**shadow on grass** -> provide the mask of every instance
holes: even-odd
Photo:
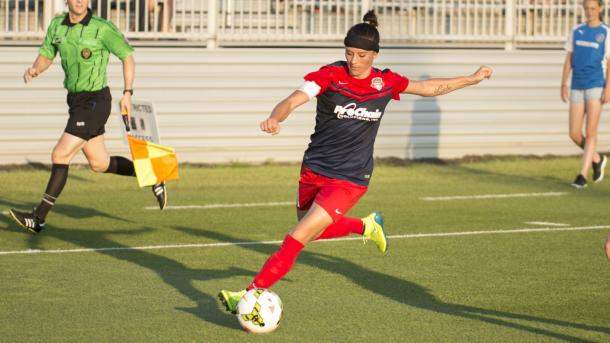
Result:
[[[207,294],[194,287],[195,282],[227,278],[242,275],[249,275],[254,276],[253,272],[236,267],[231,267],[224,269],[196,269],[190,268],[175,260],[155,254],[147,250],[134,250],[131,246],[123,244],[112,238],[118,236],[129,236],[140,235],[155,231],[155,228],[147,227],[130,230],[106,230],[101,228],[91,229],[64,229],[56,227],[49,223],[41,234],[33,235],[20,228],[7,216],[0,216],[1,220],[7,223],[12,229],[24,232],[24,235],[28,235],[27,241],[30,249],[39,249],[42,242],[47,239],[52,238],[70,243],[80,247],[96,249],[97,253],[113,257],[119,260],[131,263],[155,272],[163,282],[175,289],[196,305],[190,308],[176,308],[177,310],[189,313],[203,320],[217,325],[234,329],[238,327],[237,321],[233,318],[226,316],[224,311],[220,309],[215,295],[218,290],[211,290],[213,295]],[[103,217],[124,222],[130,221],[97,210],[71,205],[63,205],[56,208],[56,212],[74,218],[80,218]],[[4,205],[15,205],[4,201]]]
[[[509,173],[505,173],[480,169],[475,166],[474,167],[469,164],[440,164],[439,166],[443,169],[466,175],[477,177],[476,181],[472,181],[475,186],[477,182],[490,182],[497,183],[501,185],[511,184],[522,185],[530,185],[533,189],[551,191],[562,190],[566,191],[574,189],[570,185],[570,180],[565,180],[558,177],[549,175],[543,176],[531,176],[517,175]]]
[[[405,305],[438,313],[480,321],[489,324],[510,328],[569,342],[593,342],[586,339],[537,327],[541,325],[552,325],[570,329],[575,329],[610,334],[610,327],[606,327],[574,323],[564,321],[502,311],[479,308],[462,304],[457,304],[444,302],[434,296],[425,288],[415,283],[389,275],[367,269],[360,265],[345,259],[325,254],[303,251],[299,256],[297,263],[300,263],[334,273],[351,280],[356,284],[374,293]],[[192,229],[178,227],[174,229],[196,236],[200,236],[222,242],[246,242],[239,247],[267,255],[276,250],[276,247],[266,244],[258,244],[253,241],[246,241],[218,232],[202,229]],[[515,320],[529,322],[525,324],[510,321]],[[265,261],[261,259],[261,265]]]
[[[45,171],[49,173],[50,176],[51,169],[51,165],[33,161],[27,160],[27,164],[26,164],[30,169],[38,171]],[[78,176],[79,175],[74,175],[74,173],[70,173],[72,174],[69,174],[69,180],[74,181],[90,182],[90,183],[94,181]],[[84,168],[86,167],[80,165],[76,165],[76,166],[76,168]],[[73,169],[75,166],[71,165]],[[46,186],[42,185],[40,186],[44,187]],[[42,192],[45,189],[41,189]]]
[[[98,209],[84,207],[68,204],[59,204],[53,207],[52,212],[56,214],[60,214],[73,219],[83,219],[99,217],[109,219],[125,222],[129,222],[131,221],[97,210]],[[11,207],[21,211],[30,211],[39,203],[18,203],[0,198],[0,208],[2,212],[7,212]],[[0,221],[6,223],[6,227],[10,229],[12,227],[21,230],[8,214],[0,216]]]

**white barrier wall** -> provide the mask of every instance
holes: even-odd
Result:
[[[269,136],[259,132],[258,125],[269,113],[276,103],[299,86],[304,75],[320,66],[343,58],[343,49],[204,49],[138,48],[135,55],[137,64],[135,98],[155,102],[162,143],[175,147],[181,162],[227,162],[296,161],[300,160],[314,126],[315,100],[295,112],[283,125],[281,135]],[[434,157],[447,158],[487,154],[576,154],[580,151],[570,143],[567,133],[567,105],[559,100],[559,86],[564,53],[560,51],[428,50],[386,49],[381,51],[377,67],[387,66],[413,79],[462,75],[473,72],[480,64],[488,64],[496,70],[493,79],[475,87],[437,98],[427,98],[405,95],[402,101],[389,104],[376,143],[375,155],[384,157],[417,158]],[[31,84],[23,85],[22,73],[36,56],[36,48],[0,48],[0,164],[24,163],[30,161],[49,163],[51,149],[62,132],[67,118],[66,94],[62,87],[63,74],[58,62]],[[119,113],[115,109],[107,126],[108,149],[114,154],[128,154],[121,137]],[[109,81],[115,101],[119,99],[122,87],[120,62],[113,59],[109,71]],[[610,144],[610,125],[603,117],[600,129],[601,150],[607,151]],[[84,162],[80,155],[76,162]]]

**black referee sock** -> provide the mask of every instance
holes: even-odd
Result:
[[[47,185],[47,187],[40,203],[35,210],[35,215],[43,221],[55,203],[57,198],[63,189],[67,181],[69,165],[65,164],[52,164],[51,175]]]
[[[110,162],[108,168],[104,173],[110,173],[127,176],[135,176],[135,171],[134,167],[133,162],[126,158],[119,156],[110,156]]]

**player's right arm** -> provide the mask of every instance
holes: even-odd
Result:
[[[39,49],[39,54],[31,67],[27,68],[24,73],[23,78],[26,84],[49,68],[49,67],[53,62],[53,60],[57,53],[57,46],[53,42],[53,40],[57,26],[61,21],[61,17],[57,17],[50,22],[44,41]]]
[[[574,32],[578,27],[580,25],[577,25],[571,29],[565,44],[564,48],[566,51],[566,57],[564,62],[561,82],[560,89],[560,96],[563,102],[567,104],[569,97],[569,92],[568,81],[570,76],[573,54],[573,36]]]
[[[572,52],[568,52],[566,55],[565,61],[564,62],[562,76],[560,90],[560,95],[563,102],[567,103],[568,101],[569,95],[568,80],[571,72],[572,56]]]
[[[25,83],[31,82],[34,78],[38,76],[42,73],[49,68],[49,67],[53,62],[53,60],[39,54],[32,66],[26,69],[23,76],[24,82]]]
[[[275,135],[279,133],[280,129],[279,123],[283,121],[297,108],[325,91],[328,86],[332,72],[330,66],[324,66],[317,71],[307,74],[304,78],[305,82],[296,90],[286,98],[276,105],[271,114],[267,119],[260,123],[260,127],[262,131]]]
[[[296,108],[309,101],[310,99],[308,94],[301,90],[295,90],[293,93],[276,105],[271,114],[267,119],[260,123],[260,127],[262,131],[275,135],[280,132],[280,127],[279,123],[283,122]]]

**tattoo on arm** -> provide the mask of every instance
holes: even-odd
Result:
[[[436,96],[445,94],[451,91],[451,87],[449,85],[443,84],[445,85],[439,85],[433,92],[433,96]]]

